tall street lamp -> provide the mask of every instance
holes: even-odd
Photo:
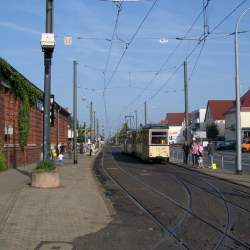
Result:
[[[43,159],[45,160],[49,160],[50,158],[50,103],[51,81],[51,61],[55,44],[55,36],[53,32],[53,0],[47,0],[46,3],[46,32],[42,33],[41,40],[41,46],[44,53],[44,64],[45,68],[44,77],[44,98],[43,103],[44,107],[43,120]]]
[[[237,152],[236,161],[236,173],[240,174],[241,172],[242,174],[242,162],[241,143],[241,118],[240,111],[241,107],[240,98],[240,89],[239,70],[239,51],[238,32],[239,24],[243,17],[250,11],[250,7],[249,7],[241,13],[236,24],[235,35],[235,79],[236,99],[236,154]]]

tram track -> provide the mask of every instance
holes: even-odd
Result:
[[[184,179],[186,178],[182,176],[180,177],[185,183],[189,183],[188,184],[193,186],[201,190],[214,196],[218,198],[220,197],[219,195],[215,193],[210,191],[207,189],[195,184],[190,181],[186,179]],[[224,197],[225,201],[232,206],[243,211],[243,212],[250,213],[250,210],[243,207],[234,203],[234,202],[229,201],[228,199]],[[189,176],[196,176],[194,173],[194,175],[187,173],[182,173]],[[219,193],[224,196],[224,193],[222,192]],[[207,182],[203,179],[206,179],[201,177],[204,181],[205,182]],[[249,195],[248,197],[250,197]]]
[[[113,156],[111,152],[112,159],[116,166],[118,168],[126,174],[131,178],[138,182],[146,188],[159,195],[160,195],[177,206],[177,207],[181,208],[184,212],[183,216],[179,219],[175,227],[171,229],[172,234],[176,234],[176,233],[181,226],[183,222],[188,215],[193,217],[200,221],[219,233],[221,236],[216,245],[213,249],[219,249],[226,237],[230,239],[237,244],[249,249],[249,244],[245,242],[241,241],[230,235],[228,231],[229,231],[231,219],[230,211],[228,206],[228,202],[225,198],[223,194],[216,186],[209,182],[205,180],[206,183],[214,190],[217,195],[215,197],[223,201],[226,216],[225,222],[225,226],[224,230],[216,226],[193,212],[191,207],[192,201],[192,195],[190,190],[187,185],[189,184],[182,177],[177,174],[171,173],[172,178],[176,178],[176,180],[184,186],[189,198],[188,199],[188,206],[187,208],[182,205],[177,201],[173,199],[169,196],[149,185],[133,175],[127,171],[117,163]],[[214,195],[214,192],[211,194]],[[200,190],[203,191],[205,190]]]
[[[181,247],[185,249],[190,249],[189,247],[176,236],[175,232],[164,225],[149,209],[144,206],[142,202],[141,202],[124,187],[119,181],[115,179],[112,175],[104,166],[104,155],[105,153],[103,152],[101,163],[101,166],[104,173],[121,189],[130,199],[136,206],[149,216],[152,220],[160,229],[162,233],[162,239],[161,239],[155,244],[151,250],[153,250],[157,249],[158,246],[164,242],[167,237],[168,240],[168,236],[170,236],[174,238],[177,244]]]

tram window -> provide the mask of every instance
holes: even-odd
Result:
[[[152,132],[152,136],[151,143],[154,144],[167,144],[167,133],[165,132]]]

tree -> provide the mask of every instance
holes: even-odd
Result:
[[[214,140],[216,139],[219,134],[219,131],[217,125],[214,123],[211,124],[206,126],[207,139],[208,138]]]

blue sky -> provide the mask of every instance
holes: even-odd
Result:
[[[88,102],[93,101],[96,112],[101,124],[114,130],[121,124],[125,115],[132,114],[138,109],[139,121],[143,123],[143,104],[146,99],[148,103],[148,121],[158,122],[165,117],[166,112],[184,112],[183,71],[181,67],[173,77],[173,73],[197,43],[193,40],[183,41],[160,73],[156,74],[180,40],[170,38],[182,37],[189,28],[202,9],[202,0],[159,0],[155,6],[126,52],[116,73],[108,85],[106,93],[108,120],[108,127],[105,122],[104,105],[102,91],[104,84],[104,71],[115,21],[118,9],[114,3],[95,0],[54,0],[54,30],[57,38],[52,67],[52,91],[60,104],[72,111],[72,68],[73,60],[78,60],[78,117],[81,122],[85,121],[89,122]],[[40,37],[45,25],[45,0],[11,0],[1,2],[0,29],[0,55],[40,88],[43,89],[43,54],[40,47]],[[214,33],[230,33],[234,31],[236,21],[239,15],[245,8],[250,7],[250,0],[248,0],[232,15],[208,37],[194,72],[189,82],[189,109],[205,108],[208,99],[234,99],[234,57],[233,36],[220,38]],[[123,4],[117,28],[117,38],[113,42],[109,62],[106,73],[106,80],[110,78],[115,67],[125,48],[124,41],[128,42],[154,1]],[[210,31],[243,0],[210,0],[208,11],[208,18]],[[249,64],[250,54],[250,33],[240,34],[240,68],[242,93],[246,92],[250,86]],[[202,15],[188,34],[188,38],[197,38],[203,33],[203,20]],[[203,44],[202,42],[188,60],[189,77]],[[250,30],[250,13],[241,21],[240,30]],[[66,34],[73,37],[73,45],[68,47],[63,44],[63,38]],[[168,43],[159,43],[161,37],[168,37]],[[77,39],[77,37],[94,38],[96,39]],[[83,97],[87,98],[86,102],[81,101]]]

